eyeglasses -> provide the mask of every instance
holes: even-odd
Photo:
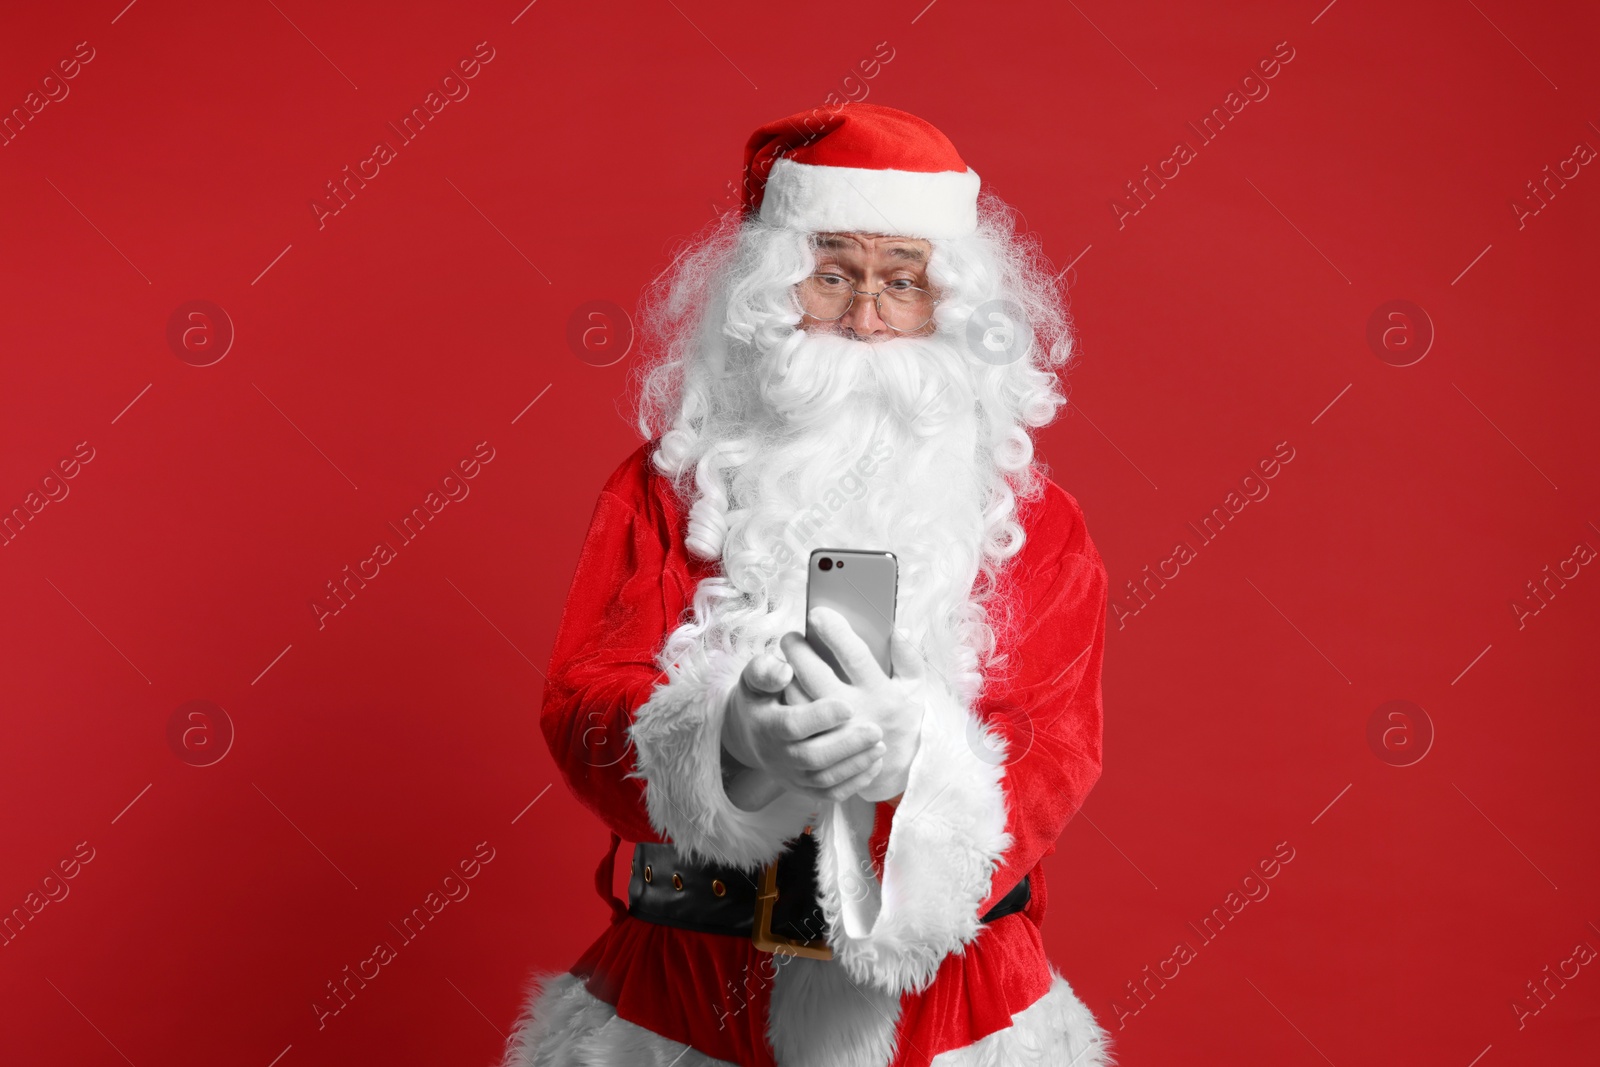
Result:
[[[855,291],[846,279],[836,274],[823,273],[810,276],[797,286],[802,309],[808,316],[819,321],[836,322],[849,313],[857,296],[864,295],[873,297],[879,318],[892,330],[898,333],[913,333],[925,327],[932,319],[938,300],[930,292],[912,285],[905,279],[897,279],[877,292]]]

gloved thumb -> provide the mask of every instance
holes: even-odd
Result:
[[[781,693],[792,677],[792,668],[783,660],[769,652],[763,652],[754,657],[746,667],[743,677],[746,684],[755,691],[773,694]]]

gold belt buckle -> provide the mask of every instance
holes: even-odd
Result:
[[[777,885],[778,861],[774,861],[763,868],[757,894],[753,925],[752,940],[756,949],[763,952],[780,953],[830,961],[833,957],[832,948],[825,938],[814,940],[800,940],[774,933],[771,924],[779,893]],[[809,835],[812,827],[806,826],[804,833]]]

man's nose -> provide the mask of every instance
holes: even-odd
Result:
[[[868,338],[885,337],[893,333],[879,315],[875,298],[870,296],[857,295],[849,311],[842,322],[856,336]]]

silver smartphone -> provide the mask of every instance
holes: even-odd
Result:
[[[849,681],[845,672],[813,630],[809,618],[812,607],[826,606],[838,611],[867,645],[886,675],[893,676],[889,639],[894,627],[898,577],[897,558],[892,552],[844,549],[817,549],[811,553],[808,566],[806,640],[819,656],[832,667],[841,680]]]

